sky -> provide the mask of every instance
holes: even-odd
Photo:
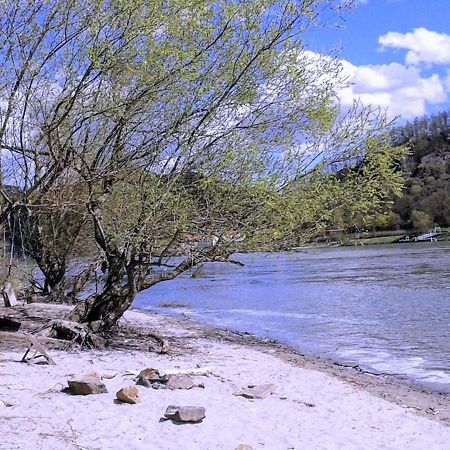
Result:
[[[398,116],[400,122],[411,120],[415,117],[450,109],[450,0],[359,0],[359,4],[350,15],[346,15],[341,19],[333,18],[334,27],[309,35],[307,45],[309,49],[319,53],[325,53],[337,44],[344,72],[351,82],[351,86],[340,93],[342,105],[351,104],[353,100],[359,98],[362,103],[386,108],[390,117]]]

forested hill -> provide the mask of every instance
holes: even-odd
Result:
[[[396,201],[391,219],[392,219],[391,227],[412,228],[425,230],[435,225],[446,227],[450,226],[450,110],[430,117],[417,118],[412,122],[397,128],[393,132],[394,145],[400,145],[405,144],[410,148],[410,152],[403,161],[402,168],[406,178],[406,185],[404,195]]]

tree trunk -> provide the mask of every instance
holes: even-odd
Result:
[[[44,294],[49,294],[55,290],[64,278],[66,271],[66,264],[65,260],[57,259],[53,257],[51,261],[43,260],[37,263],[40,269],[44,275],[44,286],[43,288]]]
[[[127,287],[107,286],[101,293],[91,295],[85,302],[80,302],[71,312],[67,318],[69,320],[88,324],[91,329],[95,332],[99,332],[108,330],[117,323],[124,313],[131,305],[136,295]]]

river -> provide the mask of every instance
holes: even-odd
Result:
[[[358,365],[364,369],[392,374],[399,378],[412,381],[442,392],[450,392],[450,242],[435,242],[378,246],[308,249],[303,252],[235,255],[246,267],[227,264],[207,264],[203,277],[193,278],[186,274],[173,281],[162,283],[140,294],[133,306],[170,314],[185,314],[195,320],[218,326],[274,338],[294,346],[303,353],[325,357],[337,361]],[[179,308],[163,308],[158,305],[173,302],[185,305]]]

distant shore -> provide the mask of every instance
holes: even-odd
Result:
[[[13,406],[0,406],[0,420],[2,431],[2,445],[9,449],[28,449],[31,441],[35,448],[68,449],[234,449],[244,443],[255,449],[346,448],[444,448],[450,439],[450,396],[437,394],[399,383],[392,379],[363,373],[316,358],[302,356],[287,346],[246,334],[214,329],[180,317],[168,317],[153,313],[133,310],[126,313],[120,331],[106,341],[107,346],[104,350],[56,349],[50,340],[46,344],[57,366],[18,364],[25,349],[4,340],[0,344],[0,401]],[[130,371],[137,371],[150,367],[160,369],[187,369],[198,367],[211,367],[212,375],[195,379],[206,388],[174,391],[138,387],[144,401],[136,406],[114,402],[116,390],[135,383]],[[12,310],[0,307],[0,314],[22,318],[25,332],[42,325],[46,320],[60,317],[71,307],[58,305],[32,304]],[[116,374],[105,382],[109,393],[89,396],[71,396],[61,392],[71,374],[92,372]],[[206,417],[202,423],[179,426],[169,421],[159,421],[168,405],[202,406],[206,408]],[[274,383],[276,391],[267,398],[253,400],[234,395],[242,386]],[[172,350],[167,356],[148,352],[149,333],[156,333],[169,339]]]

